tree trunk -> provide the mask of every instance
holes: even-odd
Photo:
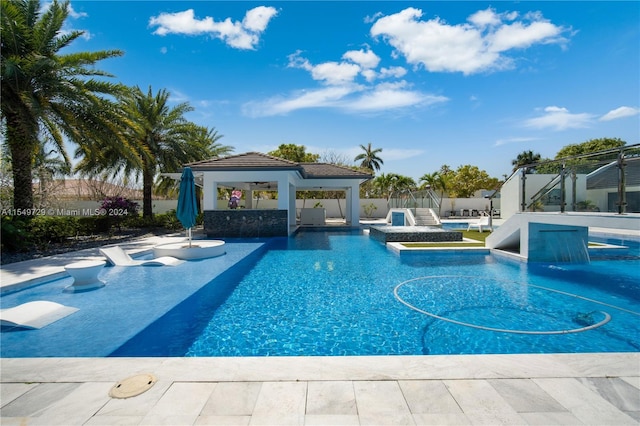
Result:
[[[32,158],[37,140],[24,129],[20,122],[20,117],[16,114],[6,114],[6,129],[7,141],[10,149],[13,178],[13,205],[14,209],[30,209],[34,208],[33,199],[32,174]]]
[[[152,193],[154,173],[153,172],[153,168],[148,162],[144,161],[143,172],[143,217],[153,217],[152,204]]]

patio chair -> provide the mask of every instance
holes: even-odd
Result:
[[[473,228],[477,228],[481,233],[485,230],[483,229],[488,229],[492,232],[493,232],[493,228],[491,224],[490,223],[490,217],[488,216],[482,215],[478,220],[469,222],[468,225],[467,231],[469,231]]]
[[[99,249],[99,252],[112,264],[116,266],[176,266],[184,262],[184,260],[169,256],[164,256],[152,259],[144,260],[134,259],[119,246],[114,246],[112,247],[104,247]]]

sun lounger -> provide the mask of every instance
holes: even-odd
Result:
[[[17,327],[29,329],[39,329],[79,310],[77,308],[66,306],[58,303],[47,301],[32,301],[14,307],[0,310],[0,327]]]
[[[483,232],[484,229],[488,229],[492,231],[493,231],[493,227],[490,225],[489,221],[490,217],[488,216],[482,216],[476,221],[469,222],[468,226],[467,231],[469,231],[473,228],[478,228],[479,232]]]
[[[177,266],[185,261],[169,256],[164,256],[152,259],[142,260],[134,259],[119,246],[114,246],[112,247],[104,247],[99,249],[100,253],[112,264],[116,266]]]

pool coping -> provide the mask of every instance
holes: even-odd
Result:
[[[444,380],[516,378],[621,377],[640,377],[640,352],[618,353],[543,354],[426,355],[290,357],[285,356],[263,357],[209,357],[77,358],[0,358],[0,379],[1,383],[48,382],[92,382],[101,381],[114,382],[134,374],[151,373],[164,380],[198,382],[312,381],[373,380]]]

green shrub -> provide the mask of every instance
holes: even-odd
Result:
[[[32,244],[32,240],[29,233],[27,222],[16,217],[6,216],[2,216],[0,228],[1,246],[1,250],[14,251],[21,251],[29,248]]]
[[[110,228],[110,219],[106,216],[82,216],[77,218],[78,228],[78,235],[89,235],[105,233],[109,232]]]
[[[37,245],[45,245],[51,243],[57,243],[66,241],[67,237],[74,236],[78,234],[80,228],[77,217],[73,216],[37,216],[32,218],[29,224],[29,231],[34,240]]]

